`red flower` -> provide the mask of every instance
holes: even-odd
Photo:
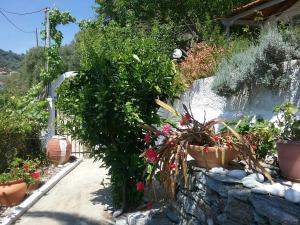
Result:
[[[183,117],[182,115],[182,120],[179,122],[181,126],[183,126],[187,125],[187,124],[192,122],[192,120],[189,114],[186,113]]]
[[[169,162],[168,167],[171,171],[172,169],[176,169],[176,164],[174,163],[170,163]]]
[[[216,135],[212,137],[215,142],[216,142],[220,141],[221,137],[217,135]]]
[[[137,191],[142,192],[144,190],[144,186],[145,187],[143,182],[142,181],[138,181],[140,182],[137,182],[136,187],[137,187]]]
[[[166,136],[168,136],[170,134],[171,130],[171,128],[172,128],[170,124],[166,123],[168,124],[164,124],[162,128],[162,133]]]
[[[203,149],[204,153],[207,154],[208,154],[209,150],[208,146],[205,146]]]
[[[183,120],[182,120],[179,122],[180,126],[185,126],[186,124],[187,123]]]
[[[191,116],[190,115],[186,113],[184,116],[184,117],[190,124],[192,121]]]
[[[251,148],[252,147],[254,151],[255,149],[256,151],[257,147],[255,144],[251,144]]]
[[[26,171],[30,170],[29,169],[29,165],[27,164],[25,164],[21,167]]]
[[[147,209],[152,209],[153,208],[153,204],[150,200],[147,204]]]
[[[158,155],[156,151],[154,149],[150,148],[146,150],[145,153],[146,158],[151,162],[153,162],[157,160],[158,159]]]
[[[150,144],[151,140],[151,133],[149,131],[145,134],[144,139],[144,140],[146,144]]]
[[[41,175],[39,171],[34,171],[36,172],[30,173],[30,175],[31,177],[36,180],[40,178]]]

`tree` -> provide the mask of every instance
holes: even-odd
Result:
[[[174,64],[170,58],[172,44],[168,42],[169,31],[168,27],[153,27],[147,30],[137,30],[133,25],[121,26],[112,20],[108,23],[98,20],[86,26],[81,31],[78,37],[77,45],[79,49],[82,64],[80,74],[62,86],[59,92],[58,108],[66,114],[75,118],[68,122],[67,126],[72,133],[92,147],[92,155],[97,159],[102,159],[110,171],[113,190],[112,193],[115,206],[121,206],[125,209],[136,206],[142,196],[136,189],[136,183],[144,179],[144,162],[139,156],[145,147],[142,130],[140,126],[142,121],[149,124],[158,123],[157,107],[154,101],[156,98],[167,99],[172,99],[181,86],[176,84],[178,76]]]
[[[96,0],[96,2],[99,6],[96,10],[99,15],[105,16],[106,20],[114,20],[124,25],[129,18],[134,18],[135,21],[141,23],[150,23],[155,20],[158,20],[161,24],[165,24],[171,22],[176,25],[176,28],[181,34],[188,33],[202,40],[203,38],[202,32],[205,28],[207,19],[208,20],[216,19],[229,13],[234,7],[250,2],[251,0],[196,0],[190,0],[186,1],[178,0],[146,0],[142,1],[130,0]],[[217,20],[213,25],[220,24]]]

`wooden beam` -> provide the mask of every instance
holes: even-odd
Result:
[[[225,18],[220,21],[227,27],[228,26],[230,26],[236,22],[234,21],[236,21],[242,18],[252,14],[263,9],[267,8],[272,6],[283,2],[287,0],[274,0],[269,2],[268,2],[261,5],[255,7],[246,11],[236,15],[229,18]]]

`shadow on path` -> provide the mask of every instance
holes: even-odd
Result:
[[[64,213],[60,212],[42,211],[37,211],[33,212],[27,212],[26,215],[27,217],[44,218],[49,218],[53,220],[59,221],[59,224],[64,225],[105,225],[112,224],[108,221],[97,221],[75,214]]]
[[[106,204],[112,207],[111,190],[112,190],[111,186],[106,186],[108,187],[104,187],[96,191],[91,193],[92,197],[91,202],[94,204],[92,205],[100,204],[104,205]]]

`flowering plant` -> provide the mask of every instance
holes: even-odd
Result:
[[[39,171],[38,170],[40,166],[40,162],[37,160],[23,160],[19,158],[15,158],[11,163],[8,172],[0,174],[0,184],[16,181],[22,180],[28,184],[33,184],[35,180],[39,180],[41,176],[41,172]]]
[[[148,177],[150,183],[155,175],[159,175],[161,183],[166,191],[167,196],[171,198],[175,196],[176,180],[180,172],[182,173],[185,184],[187,181],[187,160],[188,150],[187,146],[190,144],[204,146],[203,150],[204,156],[208,153],[208,147],[218,146],[223,147],[228,151],[235,151],[241,154],[241,156],[248,159],[249,164],[265,174],[267,178],[272,179],[266,171],[256,159],[252,145],[245,139],[220,119],[215,119],[201,123],[195,119],[185,105],[183,105],[186,114],[182,115],[170,106],[160,100],[156,100],[157,104],[171,112],[175,117],[180,118],[179,125],[175,125],[172,123],[167,123],[163,125],[162,129],[158,129],[155,127],[150,125],[144,124],[142,126],[147,132],[145,135],[144,140],[149,147],[140,155],[145,158],[152,167]],[[217,133],[214,128],[215,125],[220,123],[227,127],[227,132],[221,133]],[[156,138],[161,138],[162,140],[160,144],[155,144]]]

